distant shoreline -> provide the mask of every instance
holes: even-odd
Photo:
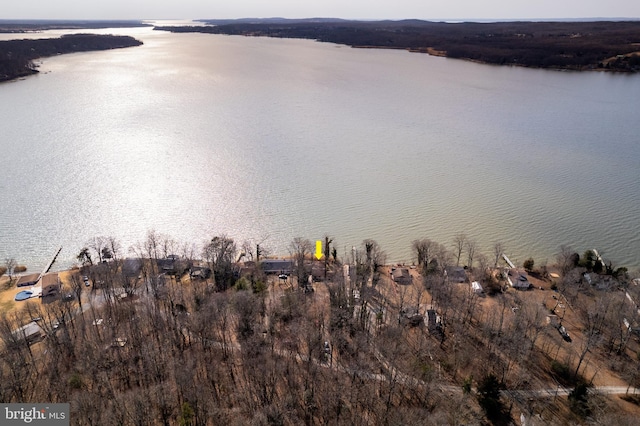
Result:
[[[129,36],[102,35],[88,34],[73,34],[54,39],[18,40],[0,41],[0,82],[6,82],[38,73],[37,67],[33,60],[40,58],[69,53],[105,50],[143,45],[141,41]]]
[[[129,21],[89,20],[0,20],[0,33],[29,33],[40,32],[48,30],[65,30],[88,29],[123,28],[147,27],[152,25],[136,20]]]
[[[205,21],[209,26],[156,26],[154,30],[177,32],[194,32],[216,34],[308,39],[345,45],[357,48],[396,49],[495,65],[513,65],[536,68],[582,71],[597,70],[634,73],[640,71],[640,21],[538,22],[448,23],[415,20],[366,22],[362,21],[266,20],[237,21]]]

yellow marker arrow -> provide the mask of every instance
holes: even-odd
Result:
[[[316,240],[316,248],[315,257],[319,260],[321,259],[323,255],[322,250],[322,241],[320,240]]]

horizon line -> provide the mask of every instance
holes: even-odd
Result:
[[[163,18],[0,18],[0,23],[21,22],[111,22],[162,21],[182,20],[183,21],[234,20],[243,20],[247,19],[264,20],[276,19],[285,20],[308,20],[319,19],[368,22],[417,20],[429,22],[545,22],[552,21],[557,22],[580,21],[623,21],[628,20],[635,21],[640,20],[640,16],[635,17],[613,16],[570,17],[556,18],[549,17],[527,18],[521,17],[517,18],[418,18],[414,17],[400,18],[346,18],[326,16],[318,16],[291,18],[279,16],[258,17],[252,16],[243,16],[245,17],[225,18],[216,18],[212,17],[206,18],[181,17]]]

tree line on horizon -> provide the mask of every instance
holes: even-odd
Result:
[[[285,38],[302,38],[347,45],[355,47],[372,47],[406,49],[419,52],[441,51],[447,57],[473,60],[491,64],[579,70],[596,69],[632,72],[640,70],[640,55],[638,47],[640,40],[640,21],[582,22],[505,22],[483,23],[471,22],[453,23],[405,20],[401,21],[268,22],[229,22],[214,26],[182,27],[155,27],[155,29],[176,32],[200,32],[216,34],[262,36]]]

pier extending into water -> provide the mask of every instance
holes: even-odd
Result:
[[[57,251],[52,259],[40,274],[37,280],[36,281],[36,286],[38,282],[39,283],[43,276],[48,273],[55,262],[58,256],[62,249],[62,247],[60,247]]]
[[[515,269],[515,267],[514,265],[506,255],[506,254],[503,253],[502,256],[505,261],[509,266],[510,268]]]

